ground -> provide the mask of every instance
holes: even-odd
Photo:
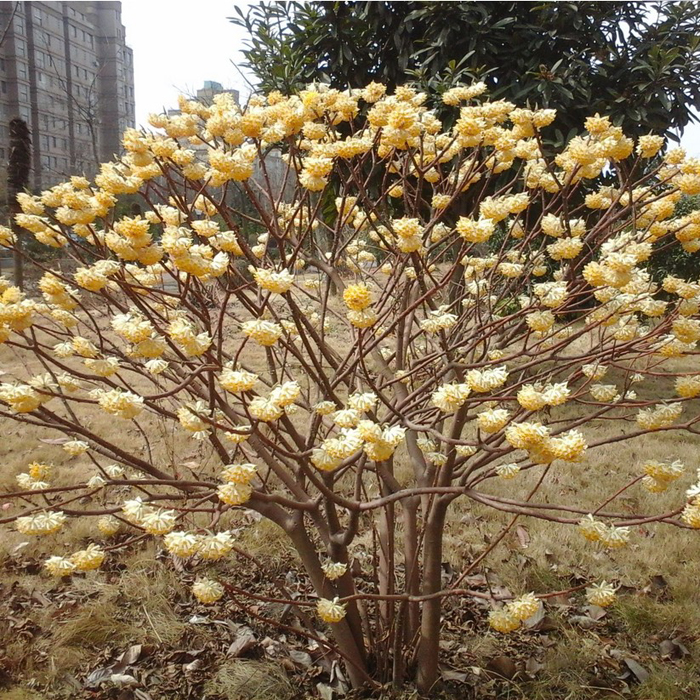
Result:
[[[212,606],[198,605],[187,591],[194,577],[189,564],[169,557],[153,540],[132,545],[123,556],[108,559],[102,570],[59,582],[44,575],[40,564],[47,554],[74,551],[92,535],[93,523],[76,522],[59,536],[29,542],[16,532],[3,531],[0,548],[0,700],[57,700],[61,698],[112,698],[116,700],[205,699],[335,697],[345,690],[344,678],[335,661],[323,654],[317,642],[300,635],[297,617],[282,605],[263,603],[242,609],[232,597]],[[619,602],[607,610],[587,606],[580,590],[549,600],[544,611],[528,628],[506,637],[487,630],[487,606],[477,599],[455,599],[444,606],[443,687],[434,697],[555,699],[626,698],[641,700],[688,700],[700,694],[700,630],[698,534],[664,525],[636,528],[631,546],[608,554],[585,542],[575,530],[522,519],[468,582],[470,587],[483,591],[542,592],[577,587],[592,571],[620,586]],[[664,431],[597,451],[582,465],[571,465],[547,486],[546,496],[581,501],[598,497],[638,472],[641,458],[681,459],[687,474],[666,493],[653,496],[638,486],[628,491],[619,508],[658,511],[682,503],[684,490],[695,480],[700,439]],[[240,552],[218,566],[217,573],[230,584],[273,596],[279,589],[302,594],[309,590],[290,546],[277,527],[250,512],[233,515],[228,525],[238,529]],[[0,494],[14,490],[14,476],[26,468],[27,459],[53,461],[59,468],[56,484],[69,483],[83,466],[62,464],[63,454],[50,435],[7,422],[0,445]],[[444,572],[446,584],[487,545],[497,524],[509,518],[460,499],[452,507],[446,537]],[[206,467],[206,456],[185,442],[176,445],[182,461],[194,468]],[[661,380],[649,380],[638,388],[641,396],[667,396],[670,392]],[[2,349],[3,368],[10,373],[18,359],[6,348]],[[110,419],[97,413],[89,419],[97,430],[109,428]],[[599,437],[613,428],[604,422],[585,427]],[[135,429],[124,432],[124,442],[136,446],[140,438]],[[11,513],[16,506],[0,496],[0,513]],[[258,619],[270,617],[284,623],[283,631]],[[386,689],[385,698],[411,697]]]

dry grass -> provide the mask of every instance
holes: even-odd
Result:
[[[219,695],[228,700],[291,700],[298,697],[298,689],[291,684],[283,668],[279,663],[241,659],[236,659],[223,664],[205,686],[207,692]]]
[[[492,578],[516,594],[533,590],[540,593],[570,586],[572,578],[596,575],[625,586],[620,601],[608,615],[618,634],[609,642],[569,624],[564,616],[557,616],[556,644],[547,649],[541,661],[546,665],[535,682],[512,690],[512,696],[535,700],[610,697],[589,688],[596,669],[607,657],[610,644],[623,646],[641,657],[653,676],[629,696],[641,700],[690,699],[700,686],[700,668],[694,659],[700,652],[695,636],[700,624],[697,583],[700,579],[700,561],[696,555],[698,534],[666,526],[636,527],[630,547],[605,553],[586,543],[574,529],[541,521],[521,519],[529,540],[525,548],[513,530],[499,545],[488,562]],[[79,607],[58,613],[54,609],[31,611],[39,627],[52,630],[42,646],[0,632],[0,646],[7,665],[50,686],[60,686],[63,675],[84,666],[96,649],[139,643],[173,646],[185,635],[188,625],[173,603],[185,595],[177,574],[157,561],[153,543],[125,560],[125,572],[107,582],[101,574],[78,578],[72,584],[83,600]],[[614,508],[623,512],[659,512],[679,506],[686,488],[695,480],[699,441],[679,433],[661,432],[592,451],[583,463],[557,465],[546,479],[538,498],[594,509],[606,496],[638,473],[644,458],[679,459],[687,465],[687,474],[663,494],[651,494],[637,484],[627,492]],[[59,435],[8,421],[0,445],[0,492],[15,489],[15,477],[31,460],[55,463],[57,485],[68,484],[94,473],[94,466],[85,459],[70,459],[59,447],[38,440]],[[482,552],[498,529],[511,518],[462,498],[453,503],[445,536],[445,558],[458,571]],[[294,698],[294,690],[279,668],[267,663],[239,661],[225,663],[207,685],[207,691],[229,698]],[[238,513],[226,513],[218,527],[241,528],[240,544],[273,572],[291,566],[297,557],[283,532],[269,521],[248,522]],[[214,473],[217,464],[210,449],[148,415],[141,424],[152,437],[154,453],[165,465],[189,463],[200,474]],[[20,554],[42,560],[46,555],[72,551],[96,535],[90,520],[71,521],[60,536],[31,540]],[[499,653],[500,640],[490,635],[471,637],[463,641],[473,658],[484,661]],[[540,468],[519,475],[516,482],[497,482],[487,488],[496,495],[523,494],[541,474]],[[664,639],[681,635],[692,656],[672,663],[660,660],[657,644]],[[133,428],[120,426],[119,445],[135,454],[147,453],[140,433]],[[0,567],[14,561],[13,551],[27,539],[14,532],[4,533],[0,547]],[[42,577],[3,574],[0,581],[8,586],[17,581],[38,591],[46,591],[55,584]],[[658,399],[672,394],[670,383],[650,380],[635,388],[642,398]],[[614,435],[620,428],[608,421],[597,421],[584,427],[587,438],[599,440]],[[96,409],[87,416],[87,425],[97,433],[109,434],[115,426],[111,417]],[[663,600],[639,594],[654,575],[662,575],[669,585]],[[8,373],[20,367],[19,359],[4,347],[0,349],[0,361]],[[33,700],[40,696],[18,688],[0,695],[0,700]],[[397,460],[397,477],[403,484],[411,481],[410,466]],[[253,369],[264,367],[264,353],[247,358]],[[576,408],[565,408],[553,416],[557,419],[574,417]],[[369,542],[368,534],[355,542],[358,554]],[[238,557],[237,566],[249,565]],[[377,495],[372,484],[367,492]]]

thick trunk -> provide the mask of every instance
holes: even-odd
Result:
[[[331,626],[334,640],[345,660],[348,677],[353,688],[362,688],[372,681],[368,674],[365,659],[365,651],[362,644],[357,641],[346,619]],[[287,531],[318,595],[324,595],[325,579],[318,556],[305,528],[302,521],[298,520],[294,527],[288,529]],[[348,606],[355,606],[354,602]],[[354,609],[351,614],[356,615]]]
[[[440,630],[441,599],[437,597],[423,602],[421,622],[421,633],[418,652],[417,686],[420,693],[425,694],[429,693],[438,679],[439,644]],[[442,558],[442,546],[445,517],[447,505],[437,501],[433,506],[426,526],[424,547],[423,595],[433,594],[441,590]]]

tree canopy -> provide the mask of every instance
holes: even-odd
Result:
[[[520,104],[559,110],[557,142],[582,129],[584,118],[600,111],[633,136],[653,131],[676,139],[676,132],[697,119],[692,111],[700,106],[700,5],[692,2],[655,3],[635,2],[262,2],[243,11],[239,6],[231,21],[247,30],[246,63],[263,90],[293,91],[310,82],[324,82],[336,88],[360,87],[375,79],[391,89],[410,80],[434,97],[457,84],[479,80],[486,82],[493,99],[504,98]]]

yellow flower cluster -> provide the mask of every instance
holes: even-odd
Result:
[[[442,331],[448,330],[456,324],[457,320],[456,314],[448,312],[446,306],[441,306],[436,309],[428,312],[427,317],[419,323],[422,330],[429,334],[436,334]]]
[[[241,326],[242,332],[257,343],[265,347],[269,347],[275,344],[283,334],[283,328],[277,323],[260,319],[243,322]]]
[[[316,608],[318,616],[325,622],[330,623],[337,623],[344,619],[346,613],[346,609],[344,605],[338,602],[338,597],[331,600],[322,598],[318,600]]]
[[[347,564],[333,561],[330,561],[323,564],[322,569],[326,578],[330,580],[336,580],[342,577],[347,572]]]
[[[669,463],[653,460],[649,460],[642,465],[642,470],[646,476],[642,480],[643,486],[653,493],[659,493],[665,491],[670,483],[676,480],[682,476],[684,472],[684,465],[678,460]]]
[[[219,382],[224,389],[232,393],[241,393],[251,391],[258,381],[258,375],[254,373],[241,369],[235,370],[230,365],[224,368],[219,376]]]
[[[505,607],[492,611],[489,615],[489,623],[493,630],[503,633],[509,633],[518,629],[522,623],[536,614],[540,607],[541,603],[532,592],[508,603]]]
[[[452,413],[458,410],[465,403],[471,392],[471,387],[466,383],[452,383],[450,384],[445,384],[438,388],[431,396],[431,403],[440,410],[445,413]]]
[[[251,268],[252,274],[257,284],[261,289],[277,294],[283,294],[289,291],[294,282],[294,277],[288,270],[284,269],[278,272],[259,268]]]
[[[579,530],[586,539],[593,542],[599,542],[604,546],[608,548],[618,548],[626,546],[629,540],[630,530],[628,527],[616,527],[613,525],[607,525],[601,521],[595,520],[590,513],[579,522]]]
[[[206,604],[210,604],[216,602],[223,596],[224,592],[223,588],[220,583],[208,578],[198,578],[192,586],[192,592],[199,602]]]
[[[517,400],[520,405],[527,410],[532,411],[537,411],[547,406],[555,406],[560,405],[566,402],[570,395],[570,390],[565,382],[561,383],[549,384],[543,387],[540,385],[526,384],[518,391]]]
[[[28,535],[45,535],[52,534],[60,530],[65,522],[66,518],[65,514],[60,511],[52,511],[50,512],[41,512],[28,516],[21,516],[16,519],[15,526],[20,533]]]
[[[132,392],[119,389],[115,389],[108,391],[98,390],[98,403],[106,412],[124,419],[132,419],[138,416],[143,410],[143,397],[139,396]]]
[[[87,571],[94,570],[100,567],[105,558],[105,552],[98,545],[90,544],[85,550],[81,550],[71,555],[70,560],[77,571]]]
[[[602,607],[607,607],[613,604],[616,598],[616,589],[605,581],[603,581],[599,584],[594,584],[586,589],[586,600],[591,605],[596,605]]]
[[[339,434],[327,436],[319,446],[313,449],[311,459],[315,467],[323,471],[331,471],[339,467],[342,461],[362,449],[371,461],[383,461],[390,458],[405,436],[405,428],[398,426],[383,426],[371,420],[363,418],[363,414],[372,410],[377,402],[377,396],[370,392],[358,392],[348,397],[347,408],[332,413],[334,424],[340,428]],[[331,415],[324,410],[323,415]]]
[[[657,404],[653,408],[641,409],[638,413],[636,419],[638,426],[644,430],[656,430],[668,427],[674,423],[680,416],[683,410],[683,405],[680,403],[672,404]]]

